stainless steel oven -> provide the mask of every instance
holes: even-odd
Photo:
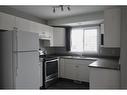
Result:
[[[58,78],[58,59],[56,58],[44,58],[43,65],[43,87],[46,88],[56,81]]]

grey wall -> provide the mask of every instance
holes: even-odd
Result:
[[[72,23],[79,22],[90,21],[99,20],[104,18],[104,13],[102,12],[94,12],[96,13],[92,13],[80,15],[75,16],[67,17],[60,19],[49,20],[47,23],[49,25],[58,26],[63,24]]]
[[[122,21],[121,28],[122,26],[121,31],[121,35],[120,36],[121,40],[120,44],[121,42],[121,50],[120,57],[121,71],[121,88],[126,89],[127,89],[127,43],[126,45],[127,41],[127,7],[123,7],[125,8],[122,8]]]
[[[19,17],[27,19],[33,21],[40,23],[46,24],[46,21],[42,19],[31,15],[17,10],[9,7],[7,6],[0,6],[0,12],[2,12],[13,15]]]

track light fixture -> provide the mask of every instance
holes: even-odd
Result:
[[[64,11],[66,9],[69,11],[71,11],[70,5],[57,5],[59,6],[55,6],[51,7],[53,8],[53,13],[56,13],[56,10],[59,9],[62,11]]]
[[[53,8],[53,12],[55,13],[55,8]]]

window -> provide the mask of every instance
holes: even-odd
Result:
[[[79,28],[74,29],[76,28],[72,29],[71,34],[71,51],[76,52],[82,52],[83,50],[83,29]]]
[[[97,53],[98,51],[99,42],[98,39],[98,33],[99,35],[98,31],[98,27],[91,27],[89,28],[72,28],[71,35],[71,51],[74,52],[80,52],[93,53]]]

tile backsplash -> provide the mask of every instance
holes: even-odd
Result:
[[[77,55],[82,56],[80,55],[85,56],[93,56],[97,57],[95,56],[99,57],[97,56],[103,57],[107,57],[105,56],[110,57],[119,57],[120,55],[120,48],[116,48],[112,47],[108,48],[110,47],[106,48],[108,47],[100,47],[98,55],[92,54],[78,53],[71,52],[66,50],[66,47],[49,47],[50,46],[46,44],[49,44],[49,41],[45,41],[41,40],[39,41],[40,43],[40,49],[45,48],[47,50],[47,54],[63,55],[75,55],[73,56]],[[48,47],[43,47],[47,45]]]
[[[114,56],[119,57],[120,55],[120,48],[113,48],[101,47],[99,51],[99,55],[102,56]]]
[[[120,55],[120,48],[111,48],[101,47],[99,51],[99,54],[98,55],[94,55],[90,54],[90,55],[83,53],[81,54],[84,56],[95,56],[106,57],[104,56],[111,57],[119,57]],[[79,53],[73,53],[65,50],[67,49],[64,47],[47,47],[44,49],[46,49],[48,54],[62,55],[82,55]]]

